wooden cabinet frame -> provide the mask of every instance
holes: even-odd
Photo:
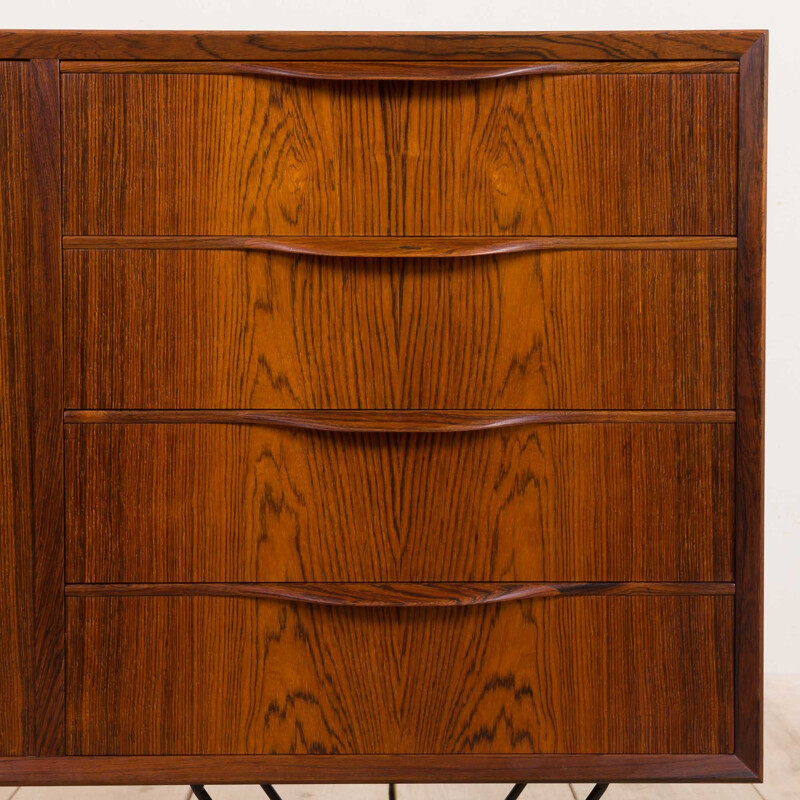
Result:
[[[17,714],[23,737],[10,748],[14,755],[0,758],[0,784],[129,783],[460,781],[755,781],[762,777],[765,246],[765,191],[767,39],[765,31],[641,33],[529,33],[473,34],[55,32],[0,31],[0,62],[24,62],[25,98],[8,117],[7,134],[21,137],[25,151],[25,174],[6,177],[4,207],[25,211],[2,221],[11,233],[0,242],[4,264],[16,259],[5,302],[14,331],[5,335],[16,362],[0,397],[10,415],[0,448],[11,448],[26,468],[0,474],[13,491],[13,519],[2,519],[0,532],[13,544],[15,558],[2,567],[17,571],[13,599],[21,609],[14,665],[23,674],[18,691],[2,700]],[[65,757],[64,628],[63,363],[62,359],[60,74],[73,60],[135,61],[270,61],[336,62],[367,70],[372,62],[400,62],[419,73],[446,74],[448,62],[473,62],[478,72],[486,62],[595,62],[732,61],[739,75],[738,261],[736,280],[737,346],[735,504],[735,753],[727,755],[355,756]]]

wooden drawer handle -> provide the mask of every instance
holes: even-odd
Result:
[[[368,410],[236,410],[230,409],[180,410],[83,410],[65,410],[63,417],[66,424],[225,424],[282,426],[312,430],[349,433],[453,433],[534,424],[680,423],[690,424],[707,423],[721,424],[736,422],[736,412],[731,410],[611,410],[461,411],[410,410],[400,411]]]
[[[298,61],[294,62],[183,62],[179,63],[165,62],[72,62],[63,64],[62,71],[70,73],[181,74],[229,74],[256,78],[260,77],[336,81],[469,81],[504,78],[534,74],[548,74],[576,71],[554,63],[503,63],[469,62],[465,63],[427,62],[375,62]]]
[[[242,63],[235,65],[237,74],[253,77],[276,77],[312,80],[347,81],[472,81],[505,78],[553,71],[552,66],[535,64],[492,64],[470,63],[464,64],[427,62],[302,62],[288,63],[274,62],[270,63]]]
[[[276,252],[311,256],[353,258],[458,258],[495,255],[534,251],[577,250],[675,250],[698,249],[736,249],[737,237],[719,236],[595,236],[523,237],[473,236],[427,237],[403,236],[390,237],[288,236],[273,237],[264,236],[63,236],[64,249],[219,250],[235,250]]]
[[[527,582],[310,582],[306,583],[173,583],[71,584],[66,587],[66,595],[72,597],[203,596],[264,598],[321,605],[361,607],[431,607],[479,605],[534,598],[578,596],[693,595],[731,595],[735,589],[732,583],[697,582],[693,583],[663,582],[561,582],[557,583]]]
[[[569,73],[587,70],[553,63],[504,63],[468,62],[464,63],[428,62],[375,62],[297,61],[293,62],[229,62],[225,63],[191,62],[176,63],[166,62],[121,63],[107,62],[74,62],[63,65],[62,71],[70,73],[183,74],[229,74],[256,78],[261,77],[329,81],[476,81],[537,74]],[[618,66],[614,71],[622,71]]]
[[[374,61],[269,61],[251,62],[219,61],[66,61],[61,61],[61,71],[65,73],[112,74],[229,74],[246,76],[338,81],[476,81],[531,75],[733,73],[738,72],[738,60],[637,61],[447,61]]]

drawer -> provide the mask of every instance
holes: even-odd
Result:
[[[462,81],[304,80],[260,74],[200,74],[65,74],[62,79],[64,233],[82,235],[730,235],[736,233],[736,210],[738,82],[736,74],[538,75]],[[119,69],[147,70],[147,65],[120,65]],[[248,72],[248,65],[234,65],[231,70]]]
[[[331,258],[263,252],[187,250],[70,250],[65,252],[65,379],[67,408],[419,408],[725,409],[733,407],[735,250],[531,252],[461,259],[377,259]]]
[[[309,430],[270,425],[117,423],[68,425],[66,448],[67,580],[73,582],[244,581],[731,581],[732,567],[734,425],[677,423],[531,424],[489,430],[431,433],[374,433]]]
[[[248,597],[69,597],[67,608],[67,754],[72,755],[255,754],[730,753],[733,745],[733,598],[729,596],[669,597],[559,597],[457,607],[399,607],[355,608],[249,598]]]

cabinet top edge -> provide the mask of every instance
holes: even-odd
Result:
[[[155,31],[67,30],[0,30],[0,59],[160,60],[328,60],[347,59],[355,61],[398,60],[461,60],[502,59],[613,61],[739,59],[758,41],[768,35],[766,30],[558,32],[331,32]]]

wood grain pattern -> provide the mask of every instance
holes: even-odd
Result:
[[[64,752],[63,604],[64,526],[62,399],[61,305],[58,64],[50,60],[25,63],[0,63],[0,249],[0,294],[3,298],[0,335],[0,755],[58,755]]]
[[[161,784],[220,783],[259,783],[266,779],[278,783],[460,782],[569,781],[749,781],[755,779],[752,772],[735,754],[713,755],[679,754],[640,755],[579,755],[390,755],[368,756],[361,755],[247,756],[135,756],[47,758],[0,758],[0,780],[10,784],[60,785],[69,784],[129,785],[156,781]]]
[[[33,444],[30,438],[31,412],[27,380],[31,362],[29,331],[29,282],[26,220],[17,210],[27,202],[26,142],[28,133],[27,97],[30,88],[27,64],[0,62],[0,175],[4,176],[0,184],[0,296],[3,304],[0,316],[0,699],[0,756],[31,754],[33,747],[33,727],[31,669],[34,624],[32,476],[30,470]]]
[[[740,90],[740,173],[738,219],[739,243],[737,277],[737,313],[739,320],[737,344],[737,388],[736,487],[736,664],[736,753],[761,779],[763,775],[763,666],[764,566],[764,412],[766,284],[765,267],[766,166],[767,38],[765,33],[743,57]]]
[[[254,425],[70,425],[67,443],[68,582],[235,581],[731,581],[733,426],[704,424],[535,425],[467,433],[431,434],[379,434],[333,433]]]
[[[180,596],[263,597],[326,605],[357,607],[405,607],[424,606],[431,607],[476,605],[539,597],[577,596],[702,595],[733,595],[736,584],[716,582],[643,582],[481,583],[428,582],[356,583],[159,583],[67,584],[65,594],[73,597]]]
[[[735,231],[737,77],[731,74],[538,76],[478,82],[313,82],[225,75],[107,75],[63,74],[63,100],[65,233],[143,235],[732,235]]]
[[[122,59],[223,60],[297,59],[362,61],[455,59],[570,60],[636,60],[739,59],[764,32],[760,30],[576,32],[406,33],[332,32],[92,31],[83,30],[35,31],[12,31],[0,31],[0,58]]]
[[[536,74],[634,74],[687,73],[737,73],[739,67],[738,60],[723,61],[620,61],[594,62],[556,61],[522,62],[504,61],[493,63],[488,61],[474,62],[420,62],[398,61],[365,62],[349,61],[279,61],[275,62],[193,61],[62,61],[61,71],[67,73],[112,74],[116,73],[135,74],[230,74],[330,80],[480,80],[497,79]]]
[[[0,64],[0,677],[0,783],[694,780],[756,780],[762,777],[764,294],[764,179],[767,45],[765,32],[424,34],[0,31],[0,58],[47,60]],[[118,341],[99,354],[107,374],[127,370],[136,392],[201,384],[187,403],[131,403],[95,373],[96,387],[124,405],[86,405],[63,413],[59,199],[67,199],[63,244],[79,264],[151,263],[149,279],[123,267],[115,296],[111,271],[95,270],[82,285],[79,336],[100,330],[108,297],[127,325],[123,366],[111,367]],[[79,646],[71,649],[70,748],[163,755],[65,756],[64,593]],[[250,358],[273,364],[275,351],[294,365],[257,404]],[[137,292],[178,278],[174,316],[206,313],[206,325],[167,316],[163,291],[148,305]],[[189,345],[188,331],[205,333],[216,351],[167,365],[162,348]],[[69,548],[63,552],[62,434],[69,450]],[[296,332],[307,319],[317,325],[301,370]],[[65,115],[64,184],[59,194],[59,114]],[[538,379],[552,403],[518,401]],[[295,315],[291,325],[262,327],[279,306]],[[144,311],[126,318],[120,288]],[[548,262],[535,279],[514,264]],[[630,280],[608,264],[639,264]],[[346,300],[348,331],[334,325]],[[447,348],[430,353],[415,335]],[[331,264],[348,280],[328,281]],[[306,290],[306,307],[287,291]]]
[[[168,424],[193,423],[280,426],[325,431],[373,433],[410,433],[475,431],[529,424],[636,423],[665,423],[682,424],[705,423],[734,423],[736,418],[736,411],[591,411],[579,410],[515,411],[451,410],[346,411],[308,410],[150,410],[79,410],[64,411],[65,424],[164,423]]]
[[[68,408],[201,409],[231,408],[330,409],[728,409],[733,408],[735,260],[734,251],[616,252],[548,252],[450,260],[333,260],[273,253],[186,251],[80,251],[65,252],[66,404]]]
[[[719,236],[660,236],[610,237],[595,236],[583,237],[408,237],[390,237],[294,236],[267,237],[214,236],[64,236],[62,240],[64,249],[155,249],[258,250],[324,256],[340,256],[366,258],[462,257],[543,250],[651,250],[737,249],[737,237]]]
[[[247,598],[69,598],[68,602],[68,749],[71,754],[448,753],[727,753],[732,751],[733,601],[728,597],[575,597],[456,608],[420,609],[331,608]]]
[[[63,755],[65,750],[64,629],[65,625],[64,574],[63,343],[60,209],[61,169],[59,79],[58,61],[53,60],[35,60],[30,62],[30,165],[29,200],[24,209],[30,232],[27,244],[29,252],[31,362],[28,376],[33,418],[33,487],[32,500],[35,552],[35,640],[36,754],[47,756]]]

